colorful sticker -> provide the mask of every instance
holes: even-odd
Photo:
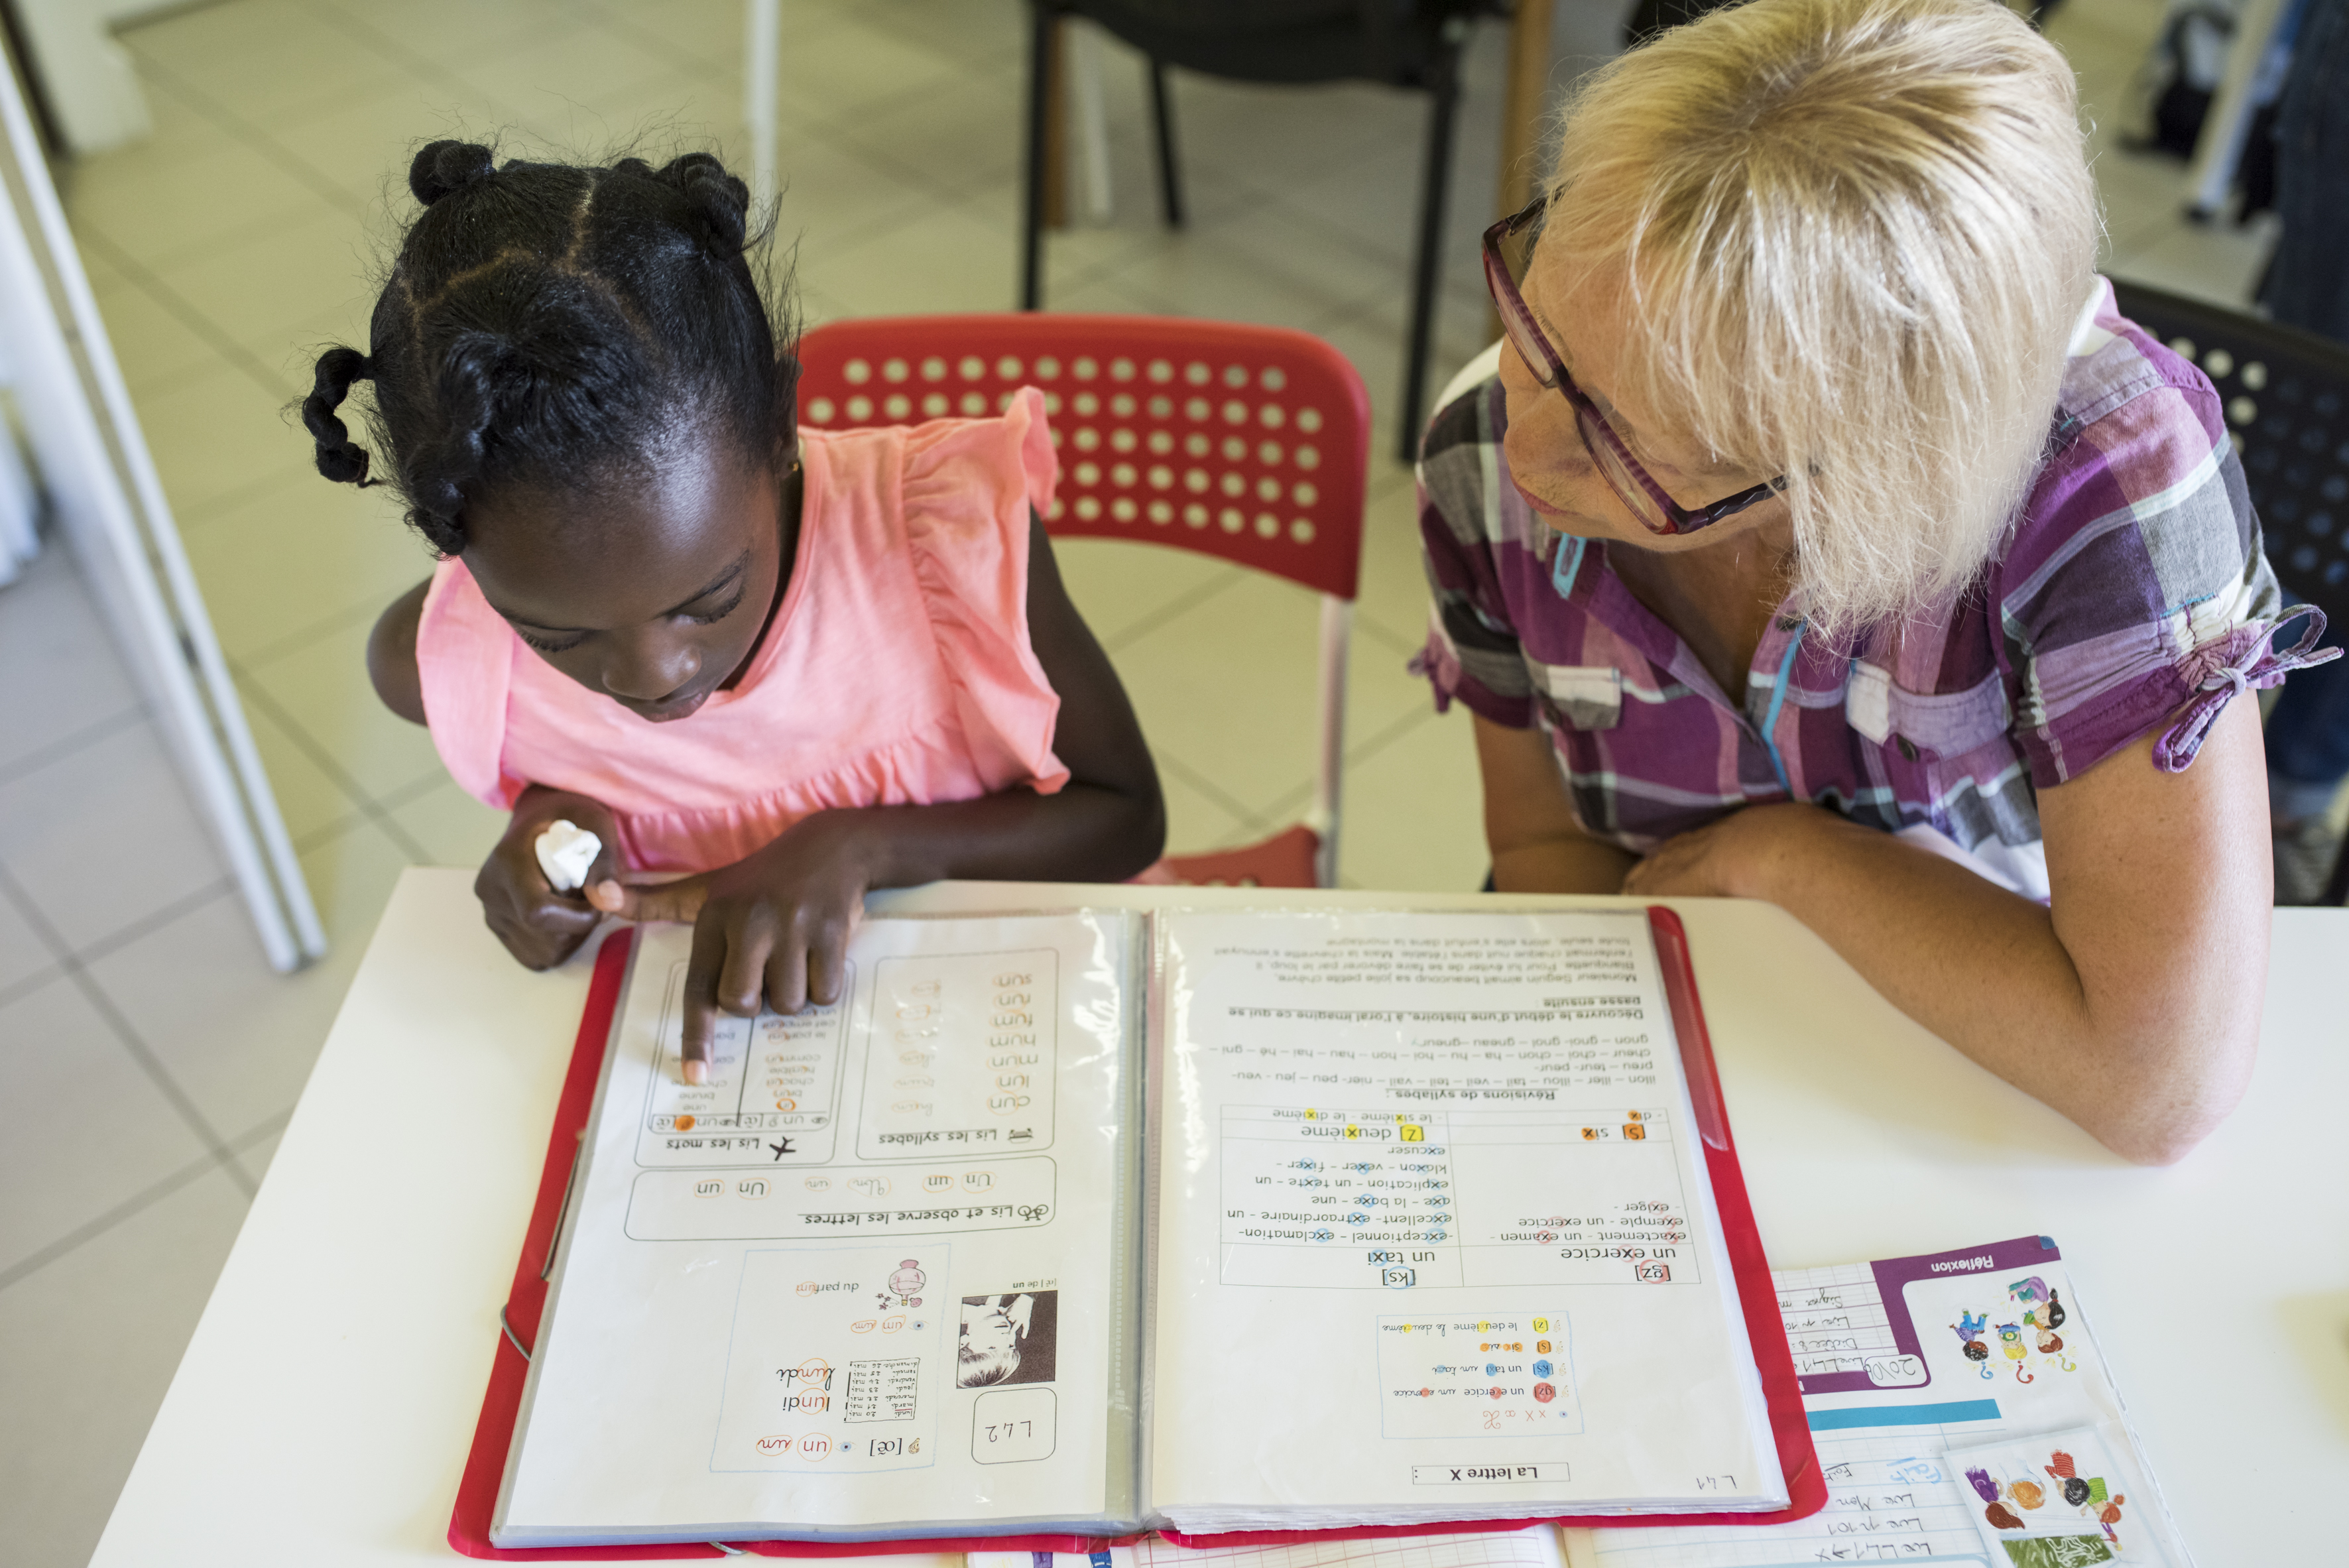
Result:
[[[2076,1373],[2079,1365],[2066,1351],[2064,1337],[2057,1331],[2069,1318],[2057,1290],[2048,1286],[2041,1275],[2032,1274],[2010,1282],[2005,1303],[1986,1304],[1981,1311],[1961,1305],[1958,1321],[1949,1326],[1961,1341],[1963,1354],[1986,1381],[1998,1376],[1992,1347],[1985,1339],[1985,1330],[1995,1331],[1997,1352],[2016,1383],[2029,1386],[2047,1372]],[[1991,1314],[1994,1310],[2009,1320],[1993,1324]]]
[[[2125,1446],[2109,1442],[2097,1428],[2080,1428],[2043,1437],[2008,1439],[1986,1447],[1950,1450],[1949,1458],[1972,1491],[1979,1529],[1994,1556],[2019,1565],[2159,1562],[2163,1556],[2152,1541],[2131,1523],[2130,1493],[2145,1495]]]

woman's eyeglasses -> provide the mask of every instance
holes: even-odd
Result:
[[[1544,196],[1485,231],[1483,241],[1483,269],[1504,330],[1513,348],[1541,385],[1559,391],[1573,410],[1580,438],[1601,475],[1639,523],[1657,535],[1684,534],[1707,527],[1769,498],[1785,488],[1783,478],[1754,486],[1702,508],[1682,508],[1641,466],[1589,397],[1572,380],[1560,356],[1538,326],[1510,273],[1501,244],[1532,227],[1542,216],[1547,198]]]

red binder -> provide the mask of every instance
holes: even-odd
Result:
[[[820,1557],[963,1551],[1085,1553],[1116,1542],[1082,1536],[992,1536],[844,1543],[767,1541],[729,1543],[500,1549],[490,1542],[489,1530],[518,1415],[528,1365],[520,1347],[536,1344],[548,1284],[542,1278],[608,1044],[634,933],[624,929],[610,935],[598,954],[571,1064],[559,1099],[540,1187],[503,1315],[511,1337],[502,1336],[447,1535],[451,1547],[470,1557],[511,1562],[711,1559],[743,1553],[772,1557]],[[1726,1244],[1790,1498],[1789,1508],[1767,1513],[1565,1516],[1554,1522],[1579,1527],[1767,1524],[1802,1519],[1825,1507],[1828,1491],[1815,1452],[1775,1290],[1733,1143],[1684,928],[1671,910],[1651,905],[1648,913]],[[1195,1536],[1166,1531],[1163,1538],[1183,1546],[1206,1547],[1514,1530],[1542,1521],[1530,1518],[1312,1532],[1257,1532]]]

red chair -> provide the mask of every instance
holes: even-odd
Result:
[[[800,343],[799,418],[805,427],[831,430],[999,412],[1024,384],[1042,390],[1063,467],[1047,529],[1053,536],[1135,540],[1181,549],[1268,573],[1321,593],[1320,738],[1316,801],[1305,821],[1246,850],[1170,858],[1155,870],[1183,882],[1305,887],[1335,885],[1348,637],[1358,583],[1371,413],[1368,396],[1354,366],[1328,343],[1296,330],[1179,318],[1017,313],[833,322],[805,333]]]

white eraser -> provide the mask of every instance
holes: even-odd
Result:
[[[565,820],[559,820],[547,825],[534,843],[536,857],[552,887],[558,892],[573,892],[583,885],[589,870],[602,849],[600,838]]]

